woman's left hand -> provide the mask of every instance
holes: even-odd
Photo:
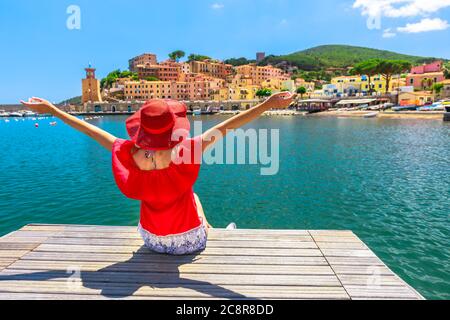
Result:
[[[270,108],[278,108],[280,109],[289,107],[294,100],[294,99],[296,95],[291,93],[292,92],[281,92],[273,95],[267,99],[264,103],[264,105],[268,106]]]

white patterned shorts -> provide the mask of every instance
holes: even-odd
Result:
[[[163,237],[154,235],[146,230],[139,224],[138,230],[145,243],[146,247],[155,252],[163,254],[176,255],[189,255],[203,250],[206,248],[207,238],[207,229],[203,222],[200,226],[184,233],[180,234],[171,235]]]

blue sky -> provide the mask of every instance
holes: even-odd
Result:
[[[81,79],[84,75],[83,69],[90,62],[97,68],[98,78],[117,68],[126,69],[128,58],[144,52],[154,52],[163,60],[171,50],[181,49],[189,53],[205,54],[219,59],[244,56],[252,59],[257,51],[264,51],[270,54],[285,54],[323,44],[346,44],[364,46],[418,55],[450,58],[450,29],[448,23],[450,19],[450,0],[326,0],[318,1],[280,0],[176,0],[168,1],[148,0],[106,1],[70,0],[1,0],[0,5],[0,37],[1,43],[0,58],[3,74],[0,80],[0,103],[14,103],[29,96],[40,96],[56,101],[79,95],[81,90]],[[65,12],[70,5],[78,5],[81,13],[81,30],[69,30],[65,24],[70,15]]]

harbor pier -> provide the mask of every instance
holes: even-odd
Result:
[[[196,255],[188,256],[169,256],[156,254],[143,247],[135,227],[68,225],[28,225],[0,239],[0,299],[64,299],[175,299],[179,300],[220,299],[309,299],[424,299],[421,295],[394,273],[351,231],[254,230],[233,230],[211,229],[206,250]]]

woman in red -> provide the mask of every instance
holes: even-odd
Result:
[[[130,140],[119,139],[97,127],[83,121],[62,111],[47,101],[39,98],[31,98],[28,102],[20,101],[35,112],[54,115],[75,129],[88,135],[112,153],[112,167],[116,183],[123,194],[129,198],[141,201],[141,210],[139,231],[147,247],[156,252],[176,255],[189,254],[202,250],[206,247],[207,235],[210,226],[205,216],[199,198],[193,193],[193,187],[198,177],[203,153],[216,142],[218,136],[224,137],[228,131],[239,128],[256,119],[264,112],[272,108],[281,108],[289,106],[293,99],[293,95],[289,93],[280,93],[274,95],[261,104],[222,123],[193,139],[189,138],[190,125],[186,115],[186,104],[172,100],[150,100],[135,114],[126,121],[126,125]]]

